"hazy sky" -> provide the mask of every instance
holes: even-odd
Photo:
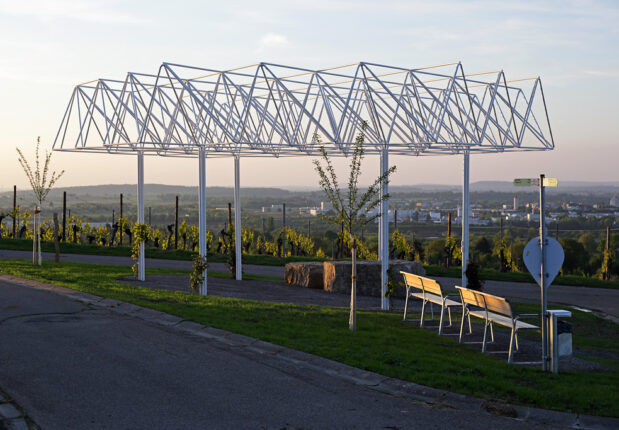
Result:
[[[509,180],[543,173],[564,180],[619,181],[619,1],[409,1],[338,1],[330,0],[294,1],[104,1],[0,0],[0,188],[26,185],[26,179],[17,162],[16,145],[32,155],[36,137],[40,135],[45,147],[50,148],[74,85],[96,78],[124,78],[127,71],[154,72],[163,61],[217,68],[229,68],[265,61],[316,68],[366,61],[411,67],[462,61],[467,73],[504,69],[509,79],[541,75],[556,145],[554,152],[472,156],[471,180]],[[135,183],[136,161],[132,156],[55,153],[54,167],[67,170],[59,186],[110,183]],[[309,158],[263,159],[242,160],[242,184],[246,186],[309,186],[318,184]],[[422,183],[460,184],[462,173],[462,156],[413,158],[393,157],[389,160],[399,168],[391,183],[400,185]],[[197,184],[197,160],[150,159],[146,159],[146,182],[191,185]],[[233,180],[232,159],[207,160],[208,185],[231,185]],[[378,158],[368,156],[364,165],[365,183],[378,174]],[[343,168],[346,161],[336,163]]]

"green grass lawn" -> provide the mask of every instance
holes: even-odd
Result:
[[[566,372],[556,375],[507,363],[479,352],[479,348],[461,345],[452,339],[401,321],[401,313],[360,311],[358,315],[358,331],[348,331],[348,309],[258,302],[135,287],[115,280],[132,274],[129,268],[116,266],[44,262],[42,269],[24,260],[0,260],[0,272],[50,283],[159,310],[210,326],[253,337],[338,361],[385,375],[425,385],[485,398],[497,398],[514,403],[583,413],[619,417],[619,401],[616,388],[619,384],[619,360],[606,359],[605,363],[612,371],[590,372]],[[586,313],[574,310],[574,343],[577,348],[583,345],[590,350],[605,351],[616,358],[619,326]],[[146,274],[173,274],[184,272],[165,269],[150,269]]]

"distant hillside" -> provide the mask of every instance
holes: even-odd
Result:
[[[116,198],[121,192],[129,198],[137,194],[136,184],[106,184],[100,185],[66,187],[54,189],[47,198],[56,201],[62,198],[62,192],[82,198],[101,198],[105,199]],[[559,181],[559,186],[557,190],[561,193],[611,196],[619,193],[619,182],[589,182]],[[301,194],[309,195],[322,193],[318,188],[302,187],[292,187],[288,190],[274,187],[241,187],[241,193],[242,197],[267,197],[277,200],[285,199],[289,196]],[[534,187],[514,187],[512,183],[507,181],[479,181],[471,184],[471,192],[521,193],[536,192]],[[198,186],[189,186],[154,184],[145,184],[145,195],[150,196],[188,196],[197,198]],[[425,184],[403,186],[399,185],[391,185],[389,190],[393,193],[404,193],[461,192],[461,185]],[[233,196],[233,187],[207,187],[207,195],[212,198],[223,197],[228,198]],[[6,200],[12,197],[12,189],[6,190],[0,193],[0,200]],[[30,189],[18,188],[18,192],[21,197],[31,193]]]

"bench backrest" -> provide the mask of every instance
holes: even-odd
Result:
[[[459,291],[463,303],[483,308],[490,312],[496,313],[512,317],[512,313],[511,306],[508,300],[504,298],[489,294],[457,286],[456,287]]]
[[[510,304],[508,300],[504,298],[485,293],[480,293],[484,295],[485,304],[488,311],[512,317],[512,312]]]
[[[400,273],[404,276],[405,284],[408,286],[417,288],[424,291],[428,293],[434,294],[442,296],[442,289],[439,283],[432,279],[413,274],[407,272],[401,271]]]
[[[462,287],[456,285],[456,289],[459,291],[462,303],[482,308],[486,308],[485,307],[484,297],[479,292]]]

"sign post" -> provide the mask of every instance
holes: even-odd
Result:
[[[544,174],[540,174],[539,184],[540,206],[540,231],[539,229],[540,239],[541,267],[540,285],[541,289],[542,315],[542,370],[546,372],[548,365],[548,329],[547,300],[546,269],[545,222],[545,203]]]
[[[540,216],[539,239],[534,239],[529,242],[525,248],[523,258],[527,267],[540,286],[541,291],[542,347],[542,370],[548,370],[549,352],[549,332],[547,304],[547,291],[548,287],[558,272],[563,262],[564,254],[560,244],[553,239],[546,238],[545,219],[545,186],[555,187],[559,184],[556,178],[545,178],[545,174],[540,174],[539,178],[520,178],[513,181],[514,186],[539,186],[540,210]],[[549,245],[553,255],[551,267],[547,264],[547,253]],[[536,276],[538,266],[539,268],[539,276]],[[550,239],[553,243],[548,243]]]

